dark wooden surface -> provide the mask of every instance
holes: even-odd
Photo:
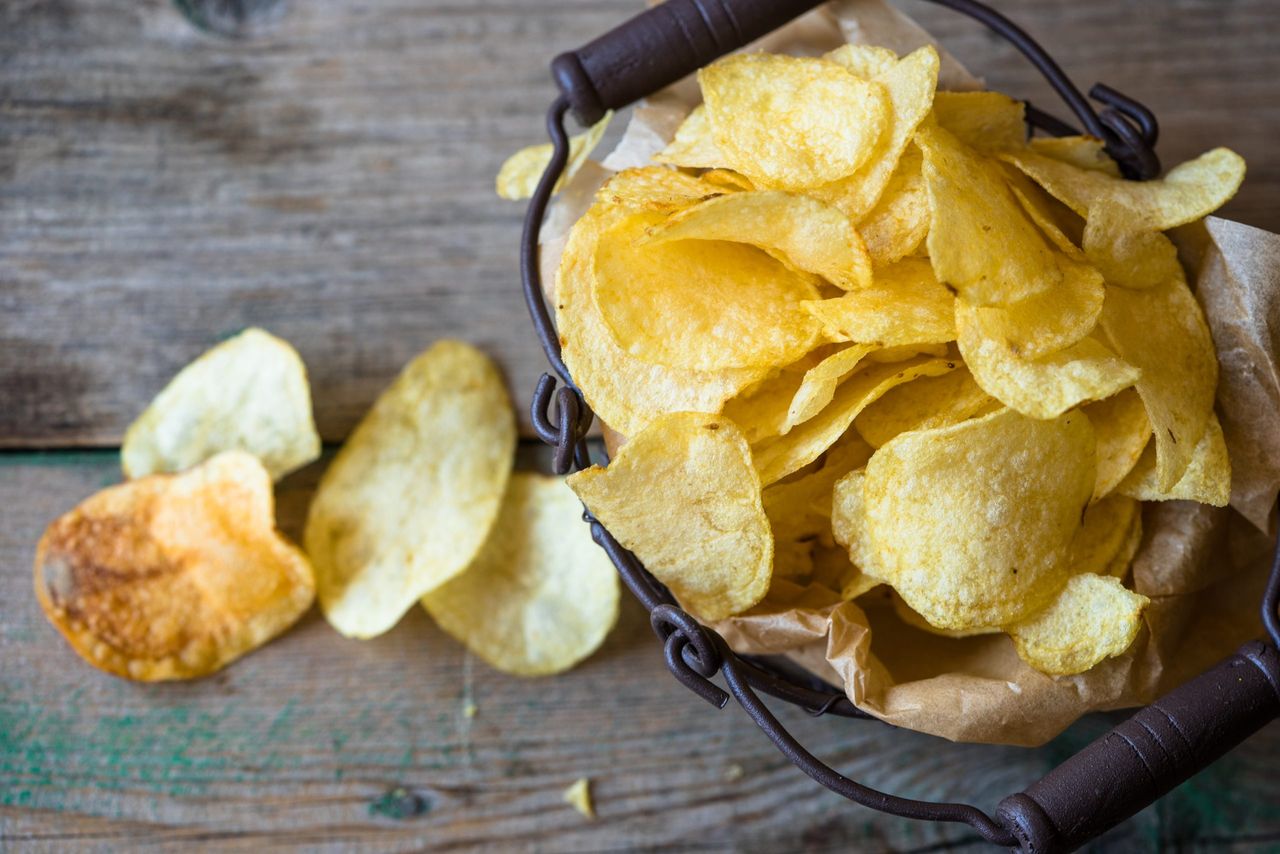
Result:
[[[526,682],[489,671],[414,611],[395,631],[371,643],[342,640],[313,612],[294,631],[211,680],[147,687],[104,676],[77,659],[42,618],[29,587],[33,544],[48,521],[119,476],[115,452],[70,449],[115,446],[123,429],[177,368],[222,335],[256,322],[296,342],[311,368],[319,422],[327,439],[340,439],[405,360],[443,334],[475,341],[502,361],[521,406],[542,368],[514,285],[519,208],[491,196],[492,174],[507,152],[540,137],[548,58],[622,19],[634,0],[414,0],[295,0],[283,15],[238,43],[200,33],[162,0],[9,0],[0,6],[0,446],[0,620],[0,851],[106,849],[203,843],[241,851],[294,846],[321,850],[502,849],[549,850],[929,851],[978,846],[968,830],[887,819],[846,804],[800,775],[733,708],[718,713],[670,680],[642,613],[630,602],[607,647],[570,675]],[[1162,115],[1167,162],[1225,143],[1250,159],[1250,179],[1227,215],[1280,230],[1280,57],[1275,0],[1008,0],[999,6],[1040,36],[1084,86],[1101,79],[1145,100]],[[819,720],[785,709],[782,720],[813,750],[849,775],[908,796],[967,800],[989,809],[1105,730],[1116,718],[1089,717],[1042,750],[959,746],[861,721]],[[1272,726],[1224,761],[1101,841],[1096,851],[1280,851],[1280,727]],[[1050,103],[1012,52],[953,14],[915,0],[906,5],[994,86]],[[319,465],[281,485],[284,527],[296,535]],[[600,819],[588,823],[561,801],[561,790],[579,776],[592,777]]]

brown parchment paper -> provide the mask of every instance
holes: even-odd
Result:
[[[1274,529],[1273,515],[1280,477],[1280,236],[1213,217],[1175,235],[1212,331],[1221,366],[1217,403],[1233,466],[1232,507],[1219,509],[1186,502],[1149,503],[1144,506],[1144,539],[1133,565],[1132,586],[1152,599],[1143,630],[1129,651],[1075,677],[1048,677],[1024,665],[1005,634],[949,640],[906,625],[895,616],[886,587],[851,602],[842,602],[831,592],[776,580],[764,605],[715,626],[738,652],[786,655],[824,679],[843,687],[855,705],[890,723],[954,740],[1034,746],[1049,740],[1086,712],[1144,705],[1261,634],[1260,605]],[[639,104],[618,146],[600,163],[585,168],[561,194],[543,229],[543,281],[552,284],[567,231],[589,205],[594,191],[615,171],[644,164],[670,140],[699,97],[695,82],[689,78]],[[902,54],[933,41],[923,29],[881,0],[844,0],[819,9],[748,48],[813,55],[848,41],[886,45]],[[942,49],[942,88],[971,89],[982,85]]]

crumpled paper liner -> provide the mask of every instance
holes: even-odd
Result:
[[[1260,609],[1274,531],[1273,517],[1280,475],[1280,236],[1213,217],[1176,235],[1212,331],[1221,366],[1217,405],[1234,468],[1231,508],[1214,508],[1187,502],[1148,503],[1144,507],[1144,539],[1133,565],[1132,586],[1152,600],[1140,635],[1128,652],[1075,677],[1048,677],[1025,665],[1005,634],[956,639],[942,638],[907,625],[896,617],[885,587],[849,603],[820,587],[804,588],[776,579],[765,604],[715,626],[736,651],[753,654],[785,654],[822,678],[841,686],[858,707],[891,724],[959,741],[1035,746],[1048,741],[1086,712],[1145,705],[1262,633]],[[604,161],[583,170],[561,194],[543,229],[542,270],[550,288],[568,230],[589,205],[596,189],[615,171],[644,164],[667,143],[699,97],[695,81],[688,78],[639,104],[620,143]],[[933,41],[922,28],[880,0],[843,0],[814,12],[754,44],[750,49],[816,55],[849,41],[886,45],[902,54]],[[969,89],[982,85],[942,49],[942,88]]]

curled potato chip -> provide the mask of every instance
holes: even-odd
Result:
[[[1108,398],[1086,405],[1083,409],[1094,428],[1097,442],[1098,469],[1094,495],[1096,501],[1111,493],[1134,467],[1143,453],[1153,431],[1143,403],[1136,391],[1130,387]]]
[[[902,433],[944,427],[966,420],[1000,405],[978,385],[969,371],[963,367],[936,377],[925,377],[890,390],[860,413],[854,423],[860,435],[873,447],[878,448]]]
[[[782,189],[804,189],[849,176],[872,156],[886,127],[891,108],[888,91],[879,83],[863,80],[835,63],[822,59],[764,54],[734,54],[700,70],[698,74],[716,146],[724,156],[721,165],[742,173],[763,186]]]
[[[227,451],[182,474],[149,476],[103,490],[51,524],[38,544],[35,562],[35,590],[46,616],[85,660],[112,674],[143,681],[195,678],[211,674],[283,632],[311,606],[316,586],[306,557],[276,531],[270,476],[258,459],[243,451]]]
[[[1102,201],[1092,207],[1083,236],[1084,252],[1110,284],[1139,289],[1153,287],[1183,275],[1176,247],[1161,231],[1132,228],[1136,214],[1118,202]]]
[[[507,159],[500,169],[496,179],[496,192],[502,199],[513,200],[527,199],[532,196],[553,155],[553,144],[547,143],[524,148]],[[603,136],[613,115],[612,110],[586,131],[571,137],[569,157],[564,171],[556,184],[553,192],[559,192],[584,164]]]
[[[360,422],[321,479],[310,508],[304,538],[306,550],[315,567],[321,607],[329,623],[346,637],[370,638],[389,630],[413,603],[465,569],[483,545],[499,509],[511,469],[516,439],[515,420],[502,378],[487,356],[463,342],[442,340],[411,361]]]
[[[660,152],[653,157],[653,161],[683,168],[698,169],[709,169],[725,165],[727,162],[714,139],[712,126],[705,104],[700,104],[693,109],[678,128],[672,141]]]
[[[488,539],[468,569],[423,597],[422,603],[440,627],[495,668],[521,676],[549,675],[571,668],[600,647],[617,619],[620,593],[617,573],[607,555],[596,545],[581,518],[582,505],[562,479],[521,472],[512,474],[500,511]]]
[[[874,208],[857,222],[857,230],[863,239],[874,268],[895,263],[916,251],[925,240],[930,225],[930,212],[928,196],[921,169],[923,158],[918,148],[912,145],[905,150]]]
[[[1135,386],[1144,403],[1154,431],[1157,459],[1157,487],[1170,490],[1186,470],[1211,418],[1219,369],[1212,339],[1200,307],[1181,275],[1158,286],[1143,290],[1108,287],[1100,322],[1109,344],[1122,359],[1142,370]]]
[[[1055,199],[1018,170],[1006,164],[1003,171],[1012,191],[1026,213],[1053,245],[1058,250],[1074,261],[1087,262],[1088,258],[1080,245],[1083,241],[1084,220],[1065,205]]]
[[[723,414],[737,425],[750,444],[764,439],[782,434],[787,428],[788,413],[793,399],[803,384],[807,373],[823,360],[825,348],[820,348],[794,363],[774,372],[761,381],[749,387],[726,403],[722,410]]]
[[[250,328],[210,349],[177,374],[126,432],[121,453],[124,472],[129,478],[188,469],[221,452],[234,449],[246,450],[261,459],[275,481],[320,457],[320,439],[315,429],[306,369],[296,351],[288,343],[260,329]]]
[[[763,250],[793,269],[816,274],[846,291],[871,285],[871,261],[864,244],[847,217],[837,210],[809,197],[780,191],[757,192],[736,192],[712,198],[676,213],[648,231],[644,243],[657,243],[693,239],[745,243]]]
[[[687,207],[726,191],[723,187],[714,185],[698,177],[687,175],[676,170],[660,166],[647,166],[622,171],[611,177],[596,193],[597,202],[626,208],[630,210],[670,213]]]
[[[938,282],[927,259],[905,259],[876,272],[874,284],[833,299],[806,302],[804,306],[822,326],[824,336],[831,341],[893,346],[949,342],[956,339],[955,298],[950,290]]]
[[[1171,488],[1163,489],[1158,485],[1157,444],[1149,444],[1133,468],[1116,489],[1120,493],[1144,501],[1158,501],[1182,499],[1220,507],[1227,506],[1230,498],[1231,468],[1228,453],[1220,423],[1215,415],[1211,415],[1209,422],[1183,474]]]
[[[937,376],[956,369],[958,363],[952,360],[923,357],[905,362],[869,365],[865,370],[859,370],[840,383],[831,402],[814,416],[794,427],[785,435],[764,441],[753,447],[755,463],[764,484],[771,484],[799,470],[815,460],[846,432],[859,412],[892,388],[921,377]]]
[[[1034,152],[1088,170],[1101,172],[1119,178],[1121,174],[1118,164],[1106,151],[1104,142],[1100,139],[1086,135],[1074,135],[1062,137],[1038,137],[1030,140],[1029,147]]]
[[[555,302],[564,360],[584,397],[601,420],[624,436],[637,434],[655,418],[666,413],[684,411],[718,413],[727,401],[768,376],[769,367],[708,372],[666,367],[641,361],[623,350],[613,338],[591,295],[595,273],[594,259],[600,233],[627,216],[626,211],[598,204],[576,223],[570,233],[557,276]]]
[[[1111,495],[1090,505],[1085,512],[1081,526],[1072,541],[1067,560],[1071,574],[1088,573],[1103,575],[1111,574],[1112,569],[1121,561],[1126,570],[1134,552],[1130,551],[1125,559],[1121,554],[1131,546],[1136,550],[1136,543],[1130,542],[1135,519],[1140,521],[1141,509],[1139,502],[1122,495]]]
[[[933,103],[933,114],[939,126],[951,133],[961,142],[975,150],[984,153],[1021,149],[1026,145],[1028,128],[1025,119],[1025,104],[1001,93],[989,91],[955,92],[944,91],[936,93]]]
[[[715,621],[743,611],[762,600],[770,585],[774,539],[762,504],[760,479],[753,467],[750,448],[738,428],[726,418],[695,413],[676,413],[660,417],[624,445],[607,468],[596,467],[571,475],[567,482],[591,512],[623,546],[633,552],[649,572],[670,589],[686,610],[701,619]]]
[[[1000,332],[1008,325],[999,316],[1000,309],[973,308],[958,300],[956,310],[959,349],[974,378],[986,392],[1008,406],[1033,418],[1051,419],[1084,402],[1106,398],[1135,383],[1141,375],[1140,370],[1119,357],[1094,337],[1088,337],[1068,347],[1038,359],[1026,359],[1015,354]]]
[[[1094,439],[1087,417],[1073,412],[1052,420],[1035,420],[1006,409],[941,429],[904,433],[880,448],[868,462],[863,490],[867,536],[873,556],[874,573],[896,589],[909,605],[936,627],[958,629],[1004,625],[1021,619],[1049,602],[1064,584],[1069,570],[1066,557],[1092,492],[1095,478]]]
[[[1057,286],[1005,306],[986,310],[993,332],[1003,338],[1015,355],[1027,359],[1036,359],[1064,349],[1082,340],[1094,330],[1102,310],[1105,292],[1103,278],[1094,267],[1072,260],[1064,255],[1058,255],[1056,260],[1062,272],[1062,280]]]
[[[776,435],[784,434],[797,425],[816,415],[833,399],[839,382],[855,370],[866,356],[874,349],[874,345],[853,345],[830,355],[806,372],[789,405],[781,428]]]
[[[931,223],[926,245],[938,279],[976,306],[1005,305],[1037,295],[1060,284],[1063,272],[1053,250],[1013,194],[998,163],[976,153],[940,127],[925,125],[917,132],[916,141],[924,153],[923,173],[931,205]]]
[[[1085,672],[1104,660],[1124,653],[1133,643],[1142,624],[1141,614],[1150,601],[1146,597],[1127,590],[1117,578],[1088,574],[1073,576],[1050,606],[1031,617],[1008,628],[1020,658],[1043,674],[1067,676]]]
[[[656,364],[705,371],[739,368],[770,367],[794,361],[816,345],[820,329],[800,304],[819,295],[811,278],[795,272],[754,247],[720,241],[682,241],[639,245],[640,239],[662,219],[658,215],[637,212],[601,234],[595,253],[594,300],[615,341],[634,357]]]

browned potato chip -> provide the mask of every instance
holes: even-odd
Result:
[[[272,483],[264,466],[247,452],[227,451],[182,474],[149,476],[101,491],[49,526],[36,549],[35,590],[46,616],[85,660],[110,673],[143,682],[208,676],[286,630],[312,605],[316,586],[306,557],[275,530]]]
[[[465,571],[424,596],[421,602],[439,626],[495,668],[520,676],[548,675],[568,670],[596,650],[616,623],[619,604],[619,581],[610,559],[593,541],[588,527],[582,523],[582,505],[561,479],[516,471],[512,476],[499,515],[483,548]]]
[[[750,448],[738,428],[729,419],[696,413],[676,413],[660,417],[626,443],[606,469],[597,466],[570,476],[568,482],[590,511],[624,547],[632,551],[657,579],[667,586],[687,611],[703,620],[714,621],[739,613],[762,600],[770,585],[774,539],[762,504],[760,479],[753,466]]]
[[[442,340],[411,361],[360,422],[324,474],[311,505],[305,533],[305,547],[315,567],[321,608],[332,626],[347,637],[370,638],[389,630],[415,602],[464,570],[480,550],[497,515],[511,470],[516,440],[515,420],[502,378],[488,356],[462,342]]]

